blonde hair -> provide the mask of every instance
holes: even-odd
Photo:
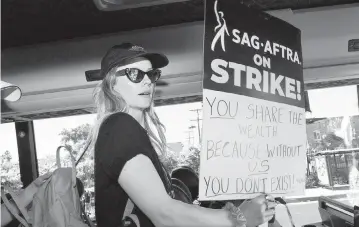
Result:
[[[88,138],[89,140],[91,150],[94,151],[94,147],[99,133],[99,130],[103,122],[110,116],[114,114],[120,112],[129,113],[129,108],[127,104],[120,94],[113,89],[116,83],[116,78],[115,74],[116,70],[116,66],[113,69],[109,71],[104,79],[95,88],[93,96],[95,103],[97,114],[97,118]],[[160,121],[157,115],[154,110],[153,99],[150,107],[144,110],[144,126],[149,136],[150,140],[156,151],[160,153],[164,157],[166,154],[166,140],[164,132],[165,128],[163,124]],[[153,126],[154,128],[156,131],[153,130]]]

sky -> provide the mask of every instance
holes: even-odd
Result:
[[[312,113],[307,115],[308,118],[321,117],[327,117],[359,115],[358,110],[358,98],[356,86],[347,86],[343,87],[324,89],[309,90],[310,105]],[[181,142],[186,146],[188,145],[188,138],[189,134],[194,137],[194,144],[198,144],[198,132],[197,128],[189,129],[190,126],[197,126],[197,122],[192,120],[197,118],[197,113],[189,110],[202,108],[201,102],[193,103],[156,107],[156,111],[161,121],[166,127],[166,137],[168,143]],[[38,159],[42,159],[49,155],[55,155],[56,148],[61,145],[61,138],[58,134],[65,128],[70,129],[86,123],[92,124],[95,119],[95,114],[85,115],[48,119],[34,121],[36,145]],[[17,147],[14,123],[0,124],[0,155],[9,150],[13,157],[14,161],[18,160]],[[202,114],[200,110],[200,119]]]
[[[348,116],[358,115],[359,108],[358,103],[357,85],[347,86],[330,88],[322,89],[308,90],[310,102],[309,102],[312,113],[307,116],[311,118],[322,117],[332,117],[343,116],[350,115]]]

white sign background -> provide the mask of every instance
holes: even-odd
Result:
[[[288,196],[304,194],[305,184],[306,154],[306,133],[305,110],[295,106],[239,95],[214,90],[204,89],[203,94],[203,130],[200,166],[200,177],[199,200],[227,200],[252,198],[263,192],[276,196]]]

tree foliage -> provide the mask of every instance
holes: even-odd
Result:
[[[185,165],[189,166],[190,167],[198,174],[199,174],[200,158],[200,151],[199,149],[195,147],[191,147],[190,149],[189,147],[189,155],[187,157],[185,161]]]
[[[167,156],[161,157],[161,160],[165,168],[169,173],[180,165],[180,161],[175,157],[175,155],[170,152],[169,152],[165,155]]]
[[[171,153],[173,152],[168,152],[166,156],[162,157],[162,161],[167,171],[170,173],[175,169],[181,166],[187,166],[193,169],[197,174],[199,173],[200,155],[200,151],[198,148],[194,147],[190,147],[188,153],[187,151],[187,155],[177,154]]]
[[[76,157],[80,153],[82,152],[84,148],[89,134],[91,129],[91,125],[89,124],[84,124],[75,128],[69,129],[64,129],[58,134],[62,137],[61,140],[62,144],[70,151],[71,151],[74,156]]]
[[[15,191],[20,189],[22,186],[19,169],[19,164],[13,162],[11,153],[7,150],[0,156],[1,166],[1,186],[6,186],[10,188]]]
[[[331,132],[327,134],[323,140],[322,138],[322,144],[324,148],[324,150],[333,150],[342,148],[346,148],[345,147],[344,139],[336,135],[332,132]]]
[[[84,124],[75,128],[69,129],[64,129],[60,132],[61,140],[62,144],[71,152],[73,156],[78,158],[83,151],[87,142],[88,137],[91,129],[91,124]],[[85,188],[92,187],[94,184],[94,162],[92,153],[88,150],[82,158],[76,168],[77,172],[77,176],[84,184]],[[64,162],[69,162],[69,157],[64,159]]]

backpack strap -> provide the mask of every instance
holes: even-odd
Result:
[[[56,161],[58,168],[61,168],[60,153],[61,148],[64,148],[69,152],[71,160],[72,168],[72,181],[74,186],[76,186],[76,166],[75,159],[70,150],[66,149],[66,147],[64,146],[60,146],[57,148],[56,157]],[[86,221],[90,227],[95,227],[95,226],[86,213],[83,208],[81,202],[80,203],[80,208],[86,220]],[[73,195],[73,201],[75,201],[77,200],[76,195],[78,193],[74,194]]]
[[[132,214],[132,213],[134,209],[134,203],[130,200],[132,199],[128,198],[125,209],[123,214],[122,221],[125,221],[126,216],[127,217],[131,219],[136,225],[138,227],[140,227],[140,222],[137,216],[138,215]]]
[[[56,155],[56,159],[57,167],[60,168],[61,168],[61,164],[60,155],[61,148],[65,148],[68,152],[70,156],[72,167],[72,179],[73,185],[76,185],[76,168],[75,159],[70,150],[66,149],[66,147],[64,146],[60,146],[57,148]]]
[[[161,161],[159,161],[164,175],[165,177],[165,182],[164,182],[166,187],[167,192],[173,200],[175,198],[175,194],[173,186],[171,179],[171,176],[169,174]]]
[[[133,212],[134,208],[134,203],[129,199],[131,198],[128,198],[125,209],[123,215],[122,219],[123,219],[127,216],[128,216]]]
[[[57,167],[60,168],[61,168],[61,164],[60,155],[61,148],[65,148],[68,152],[70,156],[72,167],[72,184],[75,188],[76,186],[76,170],[75,159],[72,154],[70,150],[66,149],[66,147],[64,146],[60,146],[57,148],[56,155],[56,159]],[[73,201],[76,201],[77,199],[75,194],[73,194]]]
[[[9,212],[24,226],[27,227],[29,227],[30,219],[30,218],[26,210],[25,211],[25,207],[20,205],[20,202],[17,197],[8,187],[4,186],[4,190],[5,189],[8,191],[14,202],[14,204],[23,216],[23,217],[20,216],[16,210],[14,210],[14,208],[10,202],[7,198],[3,189],[1,189],[1,196],[4,203]]]
[[[140,223],[138,218],[137,215],[133,214],[128,215],[130,216],[126,216],[129,218],[135,223],[137,227],[140,227]]]
[[[75,164],[77,166],[81,160],[84,155],[90,147],[90,146],[92,142],[91,138],[87,140],[83,151],[78,159]]]

